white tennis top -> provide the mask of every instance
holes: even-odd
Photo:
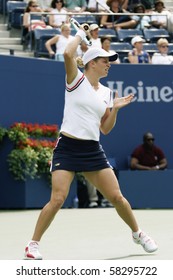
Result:
[[[64,115],[63,120],[60,131],[63,132],[63,131],[78,138],[88,140],[92,140],[99,141],[100,135],[100,127],[101,119],[105,113],[106,109],[113,107],[113,95],[112,91],[108,88],[99,83],[99,89],[96,91],[92,86],[84,74],[78,69],[78,74],[74,81],[70,84],[66,83],[65,100]]]

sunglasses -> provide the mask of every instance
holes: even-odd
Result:
[[[146,141],[154,141],[156,139],[152,138],[147,138]]]

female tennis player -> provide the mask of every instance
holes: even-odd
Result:
[[[148,235],[141,231],[134,216],[130,205],[121,193],[119,185],[115,175],[107,159],[103,149],[99,142],[100,132],[106,135],[112,130],[116,122],[118,110],[125,106],[129,105],[133,98],[133,94],[120,98],[116,95],[114,100],[110,88],[103,86],[100,82],[100,78],[107,76],[110,68],[110,61],[115,61],[118,57],[118,53],[111,54],[100,48],[91,48],[83,55],[84,74],[78,69],[75,57],[77,48],[81,42],[86,37],[87,33],[82,27],[77,32],[75,38],[67,46],[64,53],[66,76],[65,104],[63,121],[61,126],[60,133],[54,152],[51,166],[52,178],[52,191],[50,200],[42,210],[38,219],[32,239],[28,243],[25,249],[25,259],[38,260],[43,259],[39,251],[39,242],[42,236],[49,226],[68,195],[70,186],[76,172],[82,172],[88,181],[98,189],[104,197],[108,199],[115,208],[118,214],[131,229],[134,242],[141,244],[146,252],[150,253],[157,250],[157,245]]]

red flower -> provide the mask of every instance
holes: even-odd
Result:
[[[36,123],[37,124],[33,124],[29,123],[28,124],[24,123],[15,123],[10,127],[13,128],[15,127],[22,131],[28,131],[26,132],[32,136],[39,137],[57,137],[58,133],[58,126],[55,124],[51,125],[45,124],[40,125]]]

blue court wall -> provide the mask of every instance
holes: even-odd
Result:
[[[122,170],[127,168],[127,158],[135,147],[142,142],[142,136],[147,131],[151,131],[154,135],[156,140],[156,144],[162,148],[168,160],[169,168],[173,169],[173,128],[172,124],[173,116],[173,66],[143,65],[133,65],[112,65],[108,77],[102,80],[103,84],[108,85],[114,92],[117,88],[120,97],[132,92],[135,94],[134,101],[129,106],[122,109],[119,112],[116,126],[110,134],[106,136],[101,135],[101,143],[106,152],[108,157],[115,157],[116,159],[118,168]],[[65,69],[63,63],[41,59],[29,58],[19,58],[11,56],[0,56],[0,125],[8,127],[15,122],[49,123],[51,124],[56,123],[60,126],[63,114]]]

